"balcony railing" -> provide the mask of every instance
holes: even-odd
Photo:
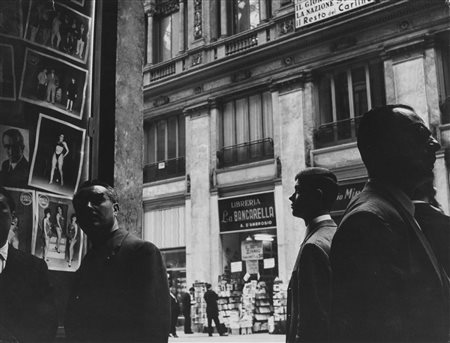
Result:
[[[227,56],[246,50],[250,48],[258,45],[258,39],[257,34],[256,32],[251,34],[229,42],[225,45],[225,53]]]
[[[361,116],[356,117],[325,124],[321,125],[314,133],[315,146],[318,148],[330,146],[350,142],[355,140]]]
[[[170,159],[151,164],[144,166],[143,175],[143,179],[144,183],[162,180],[174,177],[181,176],[185,175],[185,157],[180,157],[178,158]]]
[[[218,162],[218,167],[220,168],[267,159],[275,157],[274,156],[273,140],[270,138],[263,139],[257,140],[223,148],[217,152]]]

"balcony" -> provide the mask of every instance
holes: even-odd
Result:
[[[143,175],[143,182],[145,183],[157,181],[171,178],[185,175],[185,157],[180,157],[178,158],[170,159],[151,164],[144,166]]]
[[[254,162],[262,160],[269,159],[274,157],[274,150],[272,137],[263,139],[257,140],[223,148],[217,152],[218,164],[219,168],[227,167],[240,164]]]
[[[356,136],[361,116],[342,120],[330,123],[324,124],[314,131],[314,140],[316,148],[328,147],[330,146],[352,142],[356,140]]]

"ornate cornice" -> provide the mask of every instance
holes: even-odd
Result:
[[[179,5],[179,0],[169,0],[159,3],[155,4],[150,1],[146,0],[144,4],[145,13],[150,16],[166,16],[176,12],[179,11],[180,6]]]

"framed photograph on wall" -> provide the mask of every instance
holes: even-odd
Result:
[[[29,185],[52,192],[69,196],[73,195],[77,188],[80,180],[82,169],[82,164],[84,152],[85,130],[76,126],[61,120],[53,118],[44,114],[40,114],[37,127],[36,138],[29,179]]]
[[[86,70],[65,61],[59,58],[54,58],[48,55],[40,53],[31,49],[27,49],[25,55],[23,70],[19,95],[19,99],[28,102],[55,110],[74,118],[81,119],[83,115],[88,76]]]
[[[37,220],[33,232],[33,249],[32,253],[36,256],[45,260],[50,270],[69,271],[76,271],[80,265],[82,248],[84,241],[83,233],[79,226],[73,206],[71,197],[59,196],[50,193],[36,192],[37,216]]]
[[[12,45],[0,44],[0,100],[5,100],[16,101],[16,83],[14,69],[14,50]]]
[[[7,187],[6,188],[10,193],[14,201],[15,208],[12,212],[12,218],[11,225],[8,237],[8,242],[15,248],[30,253],[32,252],[33,240],[32,234],[33,232],[35,216],[33,215],[35,203],[35,191],[28,189],[11,188]]]
[[[30,163],[29,131],[22,128],[10,126],[0,125],[0,136],[1,140],[0,153],[0,185],[11,187],[17,187],[22,188],[28,186]]]
[[[24,39],[32,43],[63,55],[68,58],[86,63],[89,52],[90,41],[91,37],[91,18],[67,6],[56,1],[40,0],[30,0],[29,9],[26,23]]]
[[[3,36],[17,38],[22,38],[23,34],[23,12],[21,6],[23,1],[13,0],[0,0],[0,36]]]

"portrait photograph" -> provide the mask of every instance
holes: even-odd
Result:
[[[74,65],[57,58],[54,58],[30,49],[26,49],[19,96],[21,100],[58,111],[64,114],[78,119],[82,119],[87,83],[87,71]]]
[[[57,1],[39,0],[31,0],[26,23],[24,38],[32,43],[61,54],[77,61],[86,62],[91,38],[91,19],[87,16]]]
[[[40,192],[36,192],[37,216],[37,221],[34,227],[33,234],[33,254],[37,257],[45,260],[50,270],[69,271],[76,271],[80,264],[80,259],[83,242],[83,234],[79,226],[72,204],[71,197],[57,196],[53,194]]]
[[[14,70],[14,51],[12,45],[0,44],[0,100],[7,100],[16,101],[16,86]]]
[[[31,166],[29,181],[29,185],[52,192],[69,196],[73,195],[78,186],[81,174],[84,150],[85,130],[76,126],[40,113],[37,127],[36,136],[36,141]]]
[[[22,188],[28,186],[30,163],[29,131],[25,129],[17,127],[0,125],[0,136],[1,140],[0,153],[0,185],[11,187],[17,187]]]
[[[0,0],[0,36],[4,36],[16,38],[22,38],[23,34],[23,12],[21,7],[22,1],[14,0]]]
[[[15,248],[31,254],[32,248],[32,236],[34,225],[35,227],[34,221],[35,191],[27,189],[12,188],[6,187],[6,188],[10,193],[14,201],[15,207],[11,214],[12,216],[11,225],[8,237],[8,242]]]

